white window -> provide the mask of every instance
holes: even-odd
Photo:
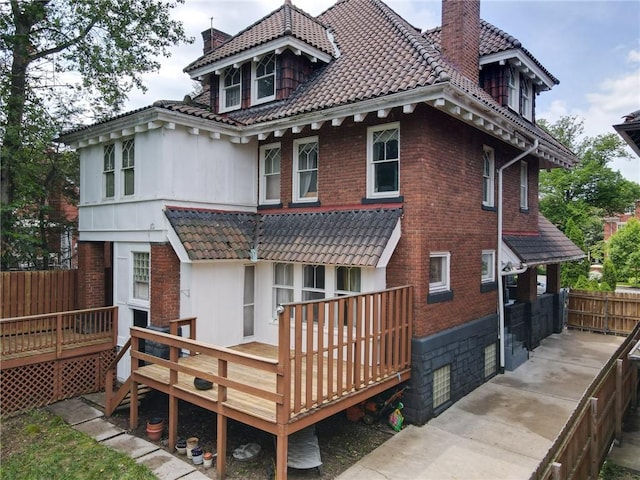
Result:
[[[243,336],[248,337],[253,336],[255,332],[254,332],[255,292],[255,266],[249,265],[244,267],[244,284],[243,307]]]
[[[266,204],[280,203],[280,179],[281,149],[279,143],[260,146],[260,157],[261,179],[260,185],[261,199],[261,203]]]
[[[321,265],[303,265],[302,301],[315,300],[325,298],[325,267]]]
[[[103,169],[104,185],[104,194],[105,198],[113,198],[115,195],[115,146],[113,143],[104,146],[104,165]]]
[[[273,277],[273,304],[274,318],[278,318],[276,312],[279,305],[293,302],[294,298],[294,285],[293,264],[281,263],[276,263],[273,267],[274,276]]]
[[[370,197],[393,197],[399,195],[399,176],[400,162],[399,131],[400,127],[398,122],[369,128],[367,132],[367,161],[368,165],[367,178],[367,195]]]
[[[495,178],[495,168],[494,151],[491,147],[483,146],[483,196],[482,203],[484,206],[493,207],[495,194],[494,184]]]
[[[252,91],[254,103],[260,103],[275,99],[275,86],[276,80],[275,76],[276,68],[276,58],[275,53],[272,52],[262,57],[258,62],[253,64],[253,69],[254,87]]]
[[[220,111],[223,112],[239,108],[241,105],[241,69],[232,67],[228,67],[223,72],[221,76],[220,86],[221,94]]]
[[[133,252],[133,297],[136,299],[145,300],[149,300],[149,289],[150,269],[149,252]]]
[[[520,209],[526,210],[529,208],[528,203],[528,166],[527,162],[522,161],[520,168]]]
[[[133,139],[127,139],[122,144],[122,167],[124,186],[123,191],[125,196],[132,195],[134,194],[135,186],[135,158],[134,154],[135,150],[135,144]]]
[[[532,107],[533,103],[532,88],[532,82],[528,79],[523,77],[520,81],[521,109],[521,113],[523,117],[529,120],[532,120]]]
[[[336,288],[335,292],[338,296],[351,294],[361,292],[361,269],[358,267],[347,267],[341,266],[336,268]]]
[[[495,250],[482,250],[482,268],[481,279],[482,283],[495,282]]]
[[[294,141],[294,168],[293,183],[294,201],[299,202],[313,202],[318,200],[318,141],[317,137],[311,137]]]
[[[447,291],[450,290],[450,252],[436,252],[430,254],[429,277],[429,291],[430,293]]]
[[[450,389],[451,365],[446,365],[433,372],[433,408],[435,409],[450,400]]]
[[[519,94],[519,74],[513,65],[509,64],[508,67],[507,77],[508,79],[507,87],[508,91],[508,106],[513,110],[519,113],[519,103],[520,99]]]

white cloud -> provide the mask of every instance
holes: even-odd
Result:
[[[640,63],[640,50],[630,50],[627,56],[627,61],[631,63],[637,62]]]

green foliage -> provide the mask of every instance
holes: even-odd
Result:
[[[582,277],[587,278],[589,270],[589,263],[587,259],[565,263],[561,267],[561,287],[576,287],[576,282]],[[565,235],[576,244],[576,245],[584,250],[584,237],[582,232],[575,224],[571,218],[566,221]]]
[[[602,259],[601,252],[598,246],[603,238],[603,216],[619,213],[634,205],[636,200],[640,199],[640,185],[625,179],[619,171],[614,171],[608,166],[614,159],[627,157],[624,141],[617,135],[613,133],[584,138],[584,122],[573,116],[565,116],[552,125],[542,119],[537,123],[572,150],[581,160],[579,164],[568,170],[558,168],[540,172],[540,212],[566,234],[567,230],[566,224],[568,219],[572,219],[575,225],[583,232],[585,252],[593,253],[598,261]]]
[[[626,279],[640,276],[640,220],[631,217],[624,227],[619,229],[609,240],[607,246],[607,250],[609,257],[617,269],[619,279]]]
[[[609,257],[603,262],[602,282],[608,284],[610,291],[615,291],[617,284],[617,272],[614,264]]]

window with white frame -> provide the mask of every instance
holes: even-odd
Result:
[[[450,252],[435,252],[430,254],[429,277],[429,293],[442,292],[450,290]]]
[[[494,151],[491,147],[483,146],[483,194],[482,205],[489,207],[493,207],[494,205],[495,190],[494,186],[495,178],[495,168]]]
[[[325,267],[322,265],[303,265],[302,301],[315,300],[325,298]]]
[[[450,379],[451,375],[451,367],[449,364],[437,369],[433,373],[433,407],[434,409],[449,401],[450,397],[451,383]]]
[[[369,128],[367,132],[367,160],[368,164],[367,181],[367,193],[369,197],[390,197],[399,195],[399,185],[400,155],[399,138],[400,124],[397,122],[390,124],[382,125]]]
[[[287,263],[275,263],[273,266],[273,305],[274,317],[277,318],[276,310],[279,305],[293,302],[294,298],[294,283],[293,264]]]
[[[509,64],[507,72],[507,85],[508,107],[517,112],[525,118],[529,120],[533,120],[533,100],[534,90],[532,82],[529,78],[523,76],[513,64]]]
[[[281,155],[281,148],[279,143],[275,143],[260,147],[260,157],[261,179],[260,185],[261,199],[261,203],[266,204],[280,203],[280,177]]]
[[[294,168],[293,183],[294,201],[299,202],[310,202],[317,201],[318,197],[318,141],[317,137],[311,137],[303,139],[294,140]]]
[[[113,198],[115,195],[115,145],[112,143],[104,146],[104,160],[103,167],[104,189],[104,198]]]
[[[223,112],[239,108],[241,105],[241,69],[232,67],[228,67],[223,72],[221,76],[221,100],[220,111]]]
[[[133,298],[141,300],[149,300],[150,265],[150,256],[148,252],[133,252]]]
[[[358,267],[351,267],[341,266],[336,268],[336,287],[335,292],[337,296],[351,294],[361,292],[361,269]]]
[[[527,78],[523,77],[520,80],[520,93],[521,97],[520,102],[520,112],[525,119],[532,120],[533,93],[532,84],[531,80]]]
[[[253,97],[254,103],[260,103],[275,99],[276,67],[276,57],[274,51],[262,57],[258,62],[253,64],[253,72],[254,80]]]
[[[255,313],[255,266],[251,265],[247,265],[244,269],[244,283],[243,306],[243,336],[248,337],[253,336],[255,332],[254,311]]]
[[[529,207],[528,202],[528,166],[527,162],[522,161],[520,165],[520,208],[526,211]]]
[[[482,260],[481,279],[482,283],[487,283],[495,281],[495,250],[483,250],[481,258]]]
[[[135,144],[133,139],[127,139],[122,144],[122,158],[123,188],[124,196],[133,195],[135,191]]]
[[[512,109],[519,113],[519,103],[520,99],[519,94],[519,74],[516,69],[512,64],[509,64],[507,74],[508,105]]]

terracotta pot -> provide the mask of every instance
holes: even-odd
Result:
[[[146,430],[148,435],[149,440],[154,441],[158,441],[161,439],[164,427],[164,420],[160,418],[152,418],[147,422],[147,426]]]

